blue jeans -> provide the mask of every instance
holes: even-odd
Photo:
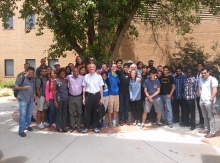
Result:
[[[55,118],[55,107],[54,100],[52,99],[49,100],[50,104],[49,109],[50,113],[49,111],[49,116],[50,124],[53,125],[51,124],[55,123],[54,116]]]
[[[129,94],[127,95],[119,94],[119,111],[120,115],[119,113],[120,118],[119,116],[120,121],[126,121],[128,120],[128,116],[129,102],[130,98]]]
[[[19,133],[20,133],[24,132],[26,128],[30,126],[31,120],[32,114],[33,116],[34,106],[34,101],[32,102],[27,102],[20,99],[18,100],[19,106],[20,115],[19,118]]]
[[[160,99],[161,103],[161,112],[162,120],[165,120],[166,119],[165,114],[165,106],[164,108],[165,104],[166,104],[168,111],[167,116],[167,120],[169,125],[174,123],[172,121],[173,117],[172,108],[171,102],[171,98],[167,98],[166,95],[160,95],[161,101]]]

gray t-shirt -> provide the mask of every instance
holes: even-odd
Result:
[[[46,83],[48,80],[48,79],[41,76],[38,78],[37,77],[36,84],[36,88],[40,88],[40,92],[41,96],[45,96],[45,89]]]
[[[32,102],[34,101],[35,87],[35,80],[32,78],[30,78],[30,79],[26,77],[26,75],[24,75],[25,77],[23,83],[22,82],[23,74],[22,76],[21,74],[16,80],[15,85],[13,86],[18,86],[22,87],[26,86],[30,86],[30,89],[26,90],[19,90],[17,96],[18,99],[28,102]],[[21,84],[22,83],[22,86]]]

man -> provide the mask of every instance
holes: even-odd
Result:
[[[141,128],[144,128],[145,121],[147,117],[147,113],[149,113],[152,107],[152,105],[154,106],[155,110],[157,113],[157,124],[158,126],[162,126],[161,121],[160,123],[161,113],[161,105],[159,93],[160,93],[160,84],[159,80],[155,79],[156,73],[154,70],[150,70],[149,74],[150,76],[150,78],[145,80],[144,85],[144,92],[146,96],[145,101],[144,114],[143,112],[142,119],[142,123]]]
[[[108,67],[106,63],[103,63],[101,67],[101,72],[108,72]]]
[[[213,103],[214,104],[216,102],[216,98],[218,82],[217,79],[211,76],[210,73],[209,69],[205,68],[204,68],[201,70],[202,78],[200,81],[199,87],[200,91],[200,105],[204,119],[204,125],[205,129],[198,132],[202,133],[206,133],[208,135],[205,135],[206,138],[210,138],[215,137],[215,121],[214,116],[211,108]]]
[[[152,60],[151,58],[148,62],[149,66],[151,69],[151,70],[155,70],[153,71],[157,72],[157,69],[153,66],[154,62],[153,58]]]
[[[72,133],[75,129],[75,125],[77,124],[77,131],[80,132],[81,132],[82,116],[82,92],[83,86],[82,88],[83,76],[81,75],[79,75],[79,70],[76,68],[74,68],[73,73],[73,75],[69,75],[65,78],[68,80],[69,84],[69,103],[70,121],[71,125],[70,132]],[[76,122],[75,111],[77,114],[77,123]]]
[[[87,133],[89,130],[90,125],[92,119],[92,123],[93,129],[95,133],[99,133],[99,128],[98,130],[99,123],[99,119],[97,109],[98,108],[100,103],[103,103],[103,86],[104,84],[101,76],[96,73],[96,67],[93,63],[89,65],[90,71],[90,73],[86,75],[85,76],[83,80],[82,87],[83,85],[83,103],[85,106],[86,111],[85,112],[85,128],[83,131],[83,133]]]
[[[201,70],[203,69],[204,65],[203,63],[198,63],[197,66],[197,73],[196,77],[197,81],[197,95],[196,102],[199,113],[199,123],[197,125],[198,128],[204,128],[204,117],[203,117],[200,105],[200,100],[199,85],[200,81],[202,78]]]
[[[176,76],[174,78],[176,86],[175,84],[175,90],[172,98],[173,100],[173,112],[174,114],[173,123],[178,123],[180,120],[179,113],[179,109],[181,106],[181,121],[180,126],[184,127],[190,124],[183,124],[184,115],[183,114],[183,110],[185,109],[184,107],[183,90],[183,83],[186,77],[186,76],[182,74],[182,69],[178,67],[177,69],[176,67]]]
[[[117,70],[116,73],[118,74],[119,78],[119,110],[119,123],[122,127],[125,124],[130,125],[129,119],[128,116],[129,102],[130,98],[129,93],[129,86],[130,76],[128,72],[129,68],[128,62],[123,65],[123,71]]]
[[[111,67],[111,72],[108,73],[108,79],[110,84],[109,91],[109,95],[108,112],[109,122],[109,126],[112,127],[117,125],[116,123],[116,119],[119,109],[119,81],[119,77],[116,72],[117,68],[117,65],[113,63]],[[112,113],[113,115],[113,121],[112,118]],[[120,69],[119,71],[121,71]]]
[[[14,89],[19,91],[18,92],[17,97],[18,99],[20,115],[19,118],[19,134],[21,137],[25,137],[27,135],[23,132],[26,130],[31,131],[33,131],[33,130],[30,126],[32,114],[33,114],[34,107],[34,103],[35,85],[35,80],[33,79],[34,71],[35,71],[33,67],[29,67],[24,77],[20,75],[16,80]]]
[[[94,64],[95,60],[94,57],[89,57],[89,64],[87,66],[87,71],[89,74],[90,70],[90,64]]]
[[[176,66],[174,65],[172,66],[171,67],[170,76],[171,74],[174,78],[176,75]]]
[[[38,104],[37,107],[38,105],[37,116],[37,123],[38,123],[37,127],[41,129],[42,129],[46,126],[48,126],[50,125],[46,122],[44,122],[45,115],[46,111],[48,108],[48,107],[46,103],[45,94],[45,90],[46,82],[48,81],[47,74],[47,69],[45,68],[41,68],[41,75],[36,81],[36,92]]]
[[[163,71],[163,68],[160,64],[157,68],[157,71]]]
[[[40,73],[42,68],[47,68],[46,61],[45,57],[44,59],[43,57],[40,62],[41,64],[36,70],[36,76],[39,77],[42,75]]]
[[[30,66],[30,64],[29,63],[25,63],[24,66],[24,71],[18,74],[16,78],[17,78],[21,75],[25,75],[27,73],[28,69]]]
[[[54,65],[55,71],[58,76],[58,72],[60,68],[60,63],[59,62],[55,62]]]
[[[123,63],[122,59],[118,59],[116,62],[117,68],[117,70],[123,70],[123,68],[122,67]]]
[[[70,63],[67,65],[71,67],[71,71],[73,72],[74,68],[74,64],[72,63]]]
[[[170,128],[173,128],[173,123],[172,121],[173,117],[171,101],[171,98],[175,89],[175,82],[173,76],[169,75],[169,68],[168,66],[164,66],[163,69],[163,73],[164,73],[159,79],[161,86],[160,92],[161,102],[161,109],[162,119],[162,123],[165,123],[165,106],[164,108],[165,104],[168,110],[167,117],[168,124]]]
[[[184,115],[183,124],[187,126],[189,123],[191,127],[190,130],[194,130],[196,126],[195,117],[195,100],[197,96],[197,92],[196,88],[197,86],[197,82],[196,78],[192,76],[192,71],[193,70],[189,69],[187,71],[187,76],[185,80],[184,79],[183,90],[183,97],[185,101],[184,102],[185,108],[184,106],[183,115]],[[189,121],[189,112],[191,116],[190,120],[190,124]]]

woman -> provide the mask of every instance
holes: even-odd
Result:
[[[136,71],[141,74],[142,74],[142,70],[143,62],[139,61],[137,63],[137,70]]]
[[[103,86],[103,102],[105,109],[106,112],[109,100],[109,96],[108,89],[110,86],[109,79],[108,81],[108,76],[107,72],[102,72],[101,74],[103,81],[104,85]],[[101,125],[102,128],[106,128],[106,126],[104,122],[105,121],[105,117],[104,115]]]
[[[66,66],[65,70],[66,74],[66,76],[71,75],[72,74],[72,70],[70,66]]]
[[[132,71],[136,71],[137,73],[137,77],[141,79],[142,78],[141,75],[142,74],[137,71],[137,67],[136,64],[132,64],[130,67],[130,73]]]
[[[76,61],[75,67],[80,70],[81,67],[85,66],[84,61],[83,63],[83,58],[81,56],[77,56],[76,59],[75,63]]]
[[[51,76],[52,69],[49,65],[47,68],[47,75],[49,80],[51,78],[50,74]]]
[[[134,70],[132,70],[131,73],[131,78],[129,84],[130,99],[131,103],[131,109],[134,120],[134,121],[133,125],[137,125],[140,126],[141,124],[141,113],[142,115],[141,107],[142,109],[141,104],[141,83],[139,78],[137,78],[137,72]]]
[[[55,117],[54,111],[55,112],[54,96],[53,95],[54,79],[56,78],[56,74],[55,71],[51,71],[50,76],[49,74],[50,78],[47,82],[45,88],[45,94],[46,102],[49,107],[49,114],[48,112],[49,116],[50,125],[52,128],[56,128],[55,120],[53,119],[57,119]]]
[[[84,66],[80,68],[80,75],[85,76],[87,74],[86,69],[86,67]]]
[[[66,70],[62,68],[58,71],[58,76],[60,77],[56,79],[54,83],[53,91],[55,107],[57,108],[56,123],[56,128],[58,132],[67,132],[66,127],[67,114],[68,96],[68,82],[65,78],[66,74],[65,71]]]

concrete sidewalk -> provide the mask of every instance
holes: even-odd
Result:
[[[35,129],[33,132],[27,132],[27,137],[23,138],[19,137],[17,132],[18,128],[17,122],[12,119],[12,115],[18,108],[18,104],[10,98],[0,98],[0,163],[23,163],[28,162],[33,163],[37,162],[44,163],[50,162],[55,163],[69,162],[78,163],[84,162],[89,163],[110,162],[114,163],[123,162],[134,163],[139,162],[156,163],[170,163],[174,162],[185,163],[220,163],[220,148],[206,143],[203,141],[207,141],[202,134],[197,134],[198,130],[189,131],[189,128],[182,128],[177,124],[175,124],[173,130],[167,127],[153,128],[149,127],[144,130],[140,130],[138,127],[124,133],[117,133],[87,134],[85,135],[81,134],[59,133],[51,131],[44,131]],[[217,118],[216,122],[218,129],[220,123],[219,118]],[[122,126],[125,127],[130,127],[134,128],[134,126]],[[214,139],[220,140],[220,136]]]

